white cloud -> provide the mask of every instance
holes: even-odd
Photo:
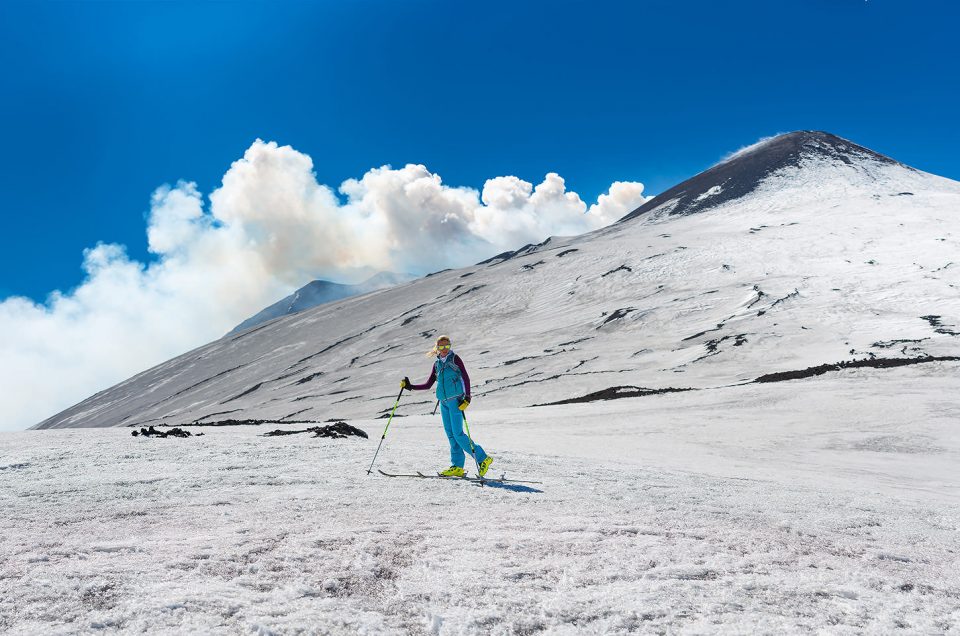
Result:
[[[425,272],[471,264],[494,254],[555,235],[578,234],[607,225],[644,203],[643,184],[617,182],[590,208],[552,172],[538,186],[510,176],[487,180],[482,191],[446,185],[423,165],[377,168],[340,185],[343,203],[330,188],[316,181],[311,158],[291,148],[258,140],[228,170],[206,206],[195,184],[186,182],[160,187],[153,193],[147,229],[148,247],[159,259],[147,265],[129,259],[122,246],[102,243],[84,252],[85,281],[70,293],[53,292],[43,305],[19,297],[0,301],[0,385],[5,388],[0,410],[0,429],[13,430],[27,427],[95,392],[182,352],[217,338],[247,317],[314,278],[354,280],[379,271]]]
[[[599,195],[597,203],[591,206],[589,212],[594,221],[602,226],[608,225],[614,222],[633,211],[643,203],[651,198],[643,196],[644,187],[642,183],[632,182],[618,182],[612,183],[608,194]]]

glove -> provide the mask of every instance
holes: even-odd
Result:
[[[404,377],[401,381],[400,385],[402,390],[403,389],[411,389],[412,385],[408,377]]]
[[[464,411],[468,408],[470,404],[470,400],[465,398],[460,400],[459,405],[459,410]]]

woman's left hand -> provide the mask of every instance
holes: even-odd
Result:
[[[470,404],[470,400],[465,398],[460,400],[459,405],[459,410],[464,411],[468,408]]]

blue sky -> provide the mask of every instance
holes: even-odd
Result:
[[[927,171],[959,179],[958,3],[833,0],[730,2],[450,2],[357,0],[349,2],[180,3],[176,2],[4,2],[0,8],[0,107],[7,150],[0,157],[0,194],[5,231],[0,236],[0,299],[18,293],[42,301],[48,292],[80,284],[82,251],[101,241],[125,244],[132,257],[149,263],[144,223],[154,188],[186,178],[208,194],[256,137],[289,145],[312,157],[318,181],[333,186],[383,164],[423,163],[449,185],[481,188],[487,178],[509,174],[536,183],[555,170],[589,203],[615,180],[643,181],[653,194],[707,167],[726,153],[766,135],[798,129],[826,129]]]

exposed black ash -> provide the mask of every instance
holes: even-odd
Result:
[[[755,383],[779,382],[806,378],[844,369],[869,367],[876,368],[887,368],[935,362],[952,361],[960,361],[960,357],[954,356],[923,356],[914,358],[878,358],[837,362],[832,364],[825,364],[800,370],[788,371],[766,374],[754,379]]]
[[[368,438],[367,432],[352,426],[343,421],[339,421],[335,423],[325,426],[316,426],[301,430],[295,430],[291,431],[278,429],[264,434],[263,436],[280,436],[304,433],[314,433],[313,437],[321,437],[326,438],[341,439],[353,436]]]
[[[158,431],[152,425],[148,428],[141,428],[139,431],[135,430],[131,432],[132,436],[155,437],[163,438],[172,437],[184,438],[194,436],[189,432],[177,427],[172,428],[168,431]],[[203,436],[203,432],[196,435],[199,436]]]
[[[543,404],[536,404],[531,406],[547,406],[591,402],[595,401],[639,397],[669,393],[680,392],[695,390],[691,388],[676,388],[670,387],[657,389],[632,386],[615,386],[595,392],[586,395]]]

